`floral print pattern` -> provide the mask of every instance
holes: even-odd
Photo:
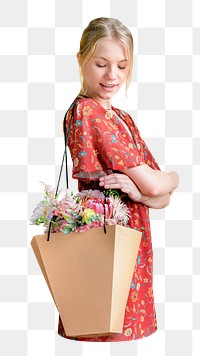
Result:
[[[72,177],[78,179],[78,187],[79,191],[86,189],[104,189],[99,186],[99,176],[121,171],[144,164],[148,164],[153,169],[160,169],[154,158],[142,138],[135,124],[129,114],[112,106],[112,113],[106,111],[99,102],[87,97],[78,96],[67,113],[66,122],[69,134],[68,144],[73,162],[73,166]],[[80,341],[105,342],[126,341],[140,339],[150,335],[156,331],[157,327],[153,291],[153,256],[149,215],[149,208],[141,203],[137,203],[131,200],[126,194],[122,194],[121,199],[128,205],[131,215],[129,226],[142,232],[142,237],[128,297],[125,313],[122,333],[95,337],[70,337],[66,335],[60,317],[59,318],[58,333],[62,336],[69,339]]]

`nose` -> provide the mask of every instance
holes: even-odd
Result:
[[[106,77],[111,80],[117,79],[116,78],[116,68],[113,66],[108,66],[107,69],[106,73]]]

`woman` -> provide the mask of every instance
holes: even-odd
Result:
[[[129,30],[118,20],[111,18],[100,18],[92,20],[83,32],[77,57],[79,63],[81,76],[81,91],[74,101],[67,114],[66,120],[69,136],[68,143],[73,163],[73,170],[72,177],[78,179],[78,191],[85,189],[118,189],[121,195],[121,199],[127,204],[131,212],[130,227],[135,227],[143,233],[127,302],[122,333],[110,336],[103,336],[92,338],[84,337],[76,338],[67,336],[64,331],[60,317],[58,333],[65,338],[82,341],[103,342],[125,341],[142,338],[150,335],[155,332],[157,328],[152,283],[153,276],[152,269],[152,248],[149,215],[149,208],[165,208],[169,203],[171,194],[178,185],[178,176],[176,172],[162,172],[146,145],[132,119],[129,114],[111,105],[111,100],[125,82],[127,89],[131,79],[133,56],[133,39]]]

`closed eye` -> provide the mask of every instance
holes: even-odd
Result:
[[[98,67],[102,68],[106,66],[106,65],[97,64]]]
[[[97,64],[96,63],[97,67],[102,68],[106,67],[106,65],[101,64]],[[123,70],[127,67],[125,66],[119,66],[117,67],[121,70]]]

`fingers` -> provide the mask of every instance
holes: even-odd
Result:
[[[125,189],[129,189],[127,188],[126,187],[124,183],[117,182],[119,183],[112,182],[114,183],[110,182],[108,183],[110,184],[106,183],[102,183],[98,185],[103,186],[104,186],[105,189],[122,189],[120,190]]]
[[[115,185],[115,189],[116,188],[118,187],[116,186],[117,184],[119,189],[123,183],[126,184],[132,182],[130,178],[127,175],[123,174],[119,174],[115,173],[113,174],[109,174],[111,175],[104,176],[99,179],[99,184],[100,186],[104,186],[106,189],[108,186],[109,185]],[[111,188],[110,186],[109,188]]]
[[[129,191],[134,184],[131,179],[127,176],[123,174],[110,174],[112,175],[105,176],[100,178],[99,183],[100,186],[104,186],[105,189],[124,189],[125,192]]]
[[[119,189],[123,192],[129,195],[130,199],[138,201],[140,198],[141,200],[141,194],[134,182],[126,175],[124,174],[119,174],[116,173],[101,177],[99,180],[99,184],[100,186],[104,186],[105,189]]]

